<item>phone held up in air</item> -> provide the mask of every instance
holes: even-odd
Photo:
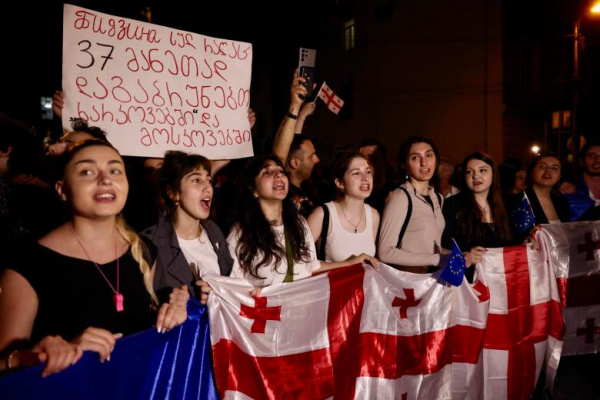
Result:
[[[299,76],[304,77],[306,81],[302,84],[307,88],[307,94],[306,98],[312,98],[313,94],[314,73],[315,69],[316,54],[316,50],[312,49],[300,48],[299,57]]]

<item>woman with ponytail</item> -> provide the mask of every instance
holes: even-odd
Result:
[[[108,143],[92,139],[76,143],[61,156],[62,175],[55,185],[60,198],[70,207],[71,219],[34,243],[28,245],[9,263],[0,277],[0,285],[3,289],[0,304],[0,370],[22,367],[46,361],[45,375],[59,371],[75,363],[81,357],[83,350],[97,352],[101,361],[108,360],[118,338],[150,327],[155,323],[160,333],[184,322],[187,316],[185,308],[188,293],[182,289],[177,292],[172,304],[163,304],[156,315],[157,301],[152,286],[153,277],[149,251],[137,235],[129,229],[118,215],[124,206],[129,188],[122,159],[118,152]]]

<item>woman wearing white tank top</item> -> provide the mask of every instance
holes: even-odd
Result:
[[[380,220],[378,212],[365,203],[365,199],[369,197],[373,188],[373,176],[369,165],[365,157],[359,153],[354,151],[342,153],[333,163],[333,176],[337,191],[337,199],[324,205],[328,208],[329,220],[327,232],[322,232],[325,215],[323,207],[317,207],[308,218],[308,223],[314,238],[317,242],[326,234],[325,261],[343,261],[357,254],[363,253],[374,256],[376,252],[375,239],[376,238]]]

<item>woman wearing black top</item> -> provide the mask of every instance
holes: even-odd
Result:
[[[462,163],[463,174],[461,191],[458,195],[452,196],[444,202],[443,212],[446,224],[442,240],[443,247],[448,249],[452,248],[452,237],[456,240],[459,247],[465,254],[467,261],[467,266],[480,262],[485,252],[485,248],[506,246],[512,244],[512,236],[508,218],[501,195],[498,173],[493,159],[488,155],[481,152],[476,152],[466,157]]]
[[[0,286],[3,290],[0,300],[0,370],[22,367],[46,361],[45,375],[60,371],[75,363],[81,357],[83,350],[97,352],[101,361],[108,360],[117,339],[124,335],[151,327],[155,321],[159,333],[185,322],[187,291],[181,290],[180,298],[172,304],[164,304],[157,315],[150,307],[157,304],[152,287],[152,270],[147,249],[137,235],[127,227],[118,215],[124,206],[129,187],[122,158],[110,144],[93,139],[77,143],[61,156],[62,176],[56,183],[58,195],[69,207],[72,215],[69,220],[20,252],[18,258],[8,263],[0,278]]]
[[[557,223],[570,221],[570,209],[568,199],[554,192],[553,190],[559,181],[561,176],[561,162],[555,154],[547,153],[538,156],[532,161],[528,169],[528,187],[525,191],[537,224]]]

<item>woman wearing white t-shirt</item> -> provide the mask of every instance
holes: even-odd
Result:
[[[316,208],[307,220],[313,237],[317,240],[325,238],[324,261],[344,261],[359,253],[364,253],[374,257],[376,250],[375,240],[379,225],[379,213],[364,202],[370,196],[373,188],[373,176],[366,158],[358,152],[350,151],[339,155],[333,163],[333,175],[338,194],[337,199],[324,205],[328,212],[327,232],[322,232],[325,215],[325,209],[321,207]]]
[[[254,158],[246,165],[239,183],[238,202],[233,220],[234,224],[228,240],[230,250],[236,259],[231,276],[244,278],[256,287],[262,287],[284,282],[289,282],[308,277],[314,274],[363,262],[369,262],[375,265],[378,261],[370,256],[363,254],[343,262],[321,262],[317,259],[314,241],[306,222],[298,213],[288,194],[289,181],[278,158],[274,156],[260,156]]]
[[[233,264],[233,260],[229,252],[225,237],[217,225],[208,219],[213,195],[213,188],[211,182],[211,164],[205,157],[176,151],[170,151],[165,154],[164,162],[159,172],[159,183],[165,202],[166,212],[156,225],[143,231],[142,235],[151,240],[157,249],[157,266],[154,277],[154,289],[160,298],[162,293],[170,293],[170,288],[187,285],[192,296],[200,298],[197,280],[209,274],[230,275]]]

